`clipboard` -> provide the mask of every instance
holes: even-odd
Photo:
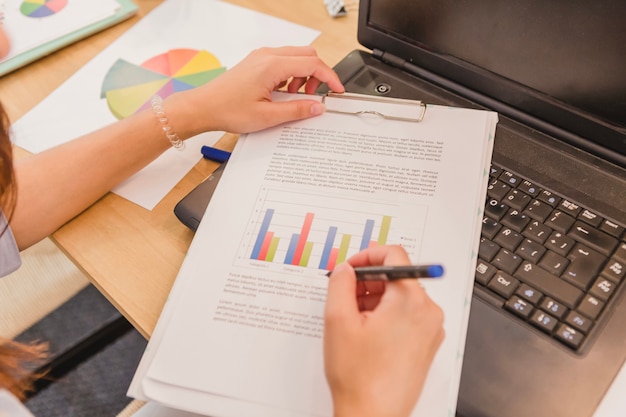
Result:
[[[17,55],[0,64],[0,76],[4,75],[33,62],[82,39],[108,28],[129,18],[137,13],[138,7],[134,4],[132,0],[117,0],[120,6],[120,8],[114,15],[88,26],[75,31],[59,38],[53,40]]]
[[[372,96],[363,94],[347,93],[335,93],[329,92],[322,97],[322,102],[326,107],[326,111],[335,113],[358,116],[369,115],[379,117],[383,119],[418,123],[424,119],[427,107],[422,101],[416,100]]]

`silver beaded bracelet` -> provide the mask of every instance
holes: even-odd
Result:
[[[162,105],[163,101],[161,97],[155,94],[151,99],[151,103],[152,111],[156,116],[161,125],[161,129],[162,129],[165,135],[174,148],[181,150],[184,148],[185,144],[175,132],[173,131]]]

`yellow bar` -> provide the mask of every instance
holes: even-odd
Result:
[[[307,241],[305,244],[302,256],[299,265],[304,267],[308,266],[308,264],[313,246],[313,242],[311,242]]]
[[[341,243],[339,249],[339,251],[336,263],[337,265],[345,261],[347,257],[347,253],[348,251],[351,238],[351,235],[347,234],[343,235]]]
[[[280,240],[281,239],[277,237],[273,237],[271,241],[265,261],[269,262],[273,262],[274,257]]]
[[[383,216],[380,230],[378,240],[378,245],[385,245],[387,242],[388,237],[390,228],[391,218],[390,216]]]

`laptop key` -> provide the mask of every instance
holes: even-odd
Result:
[[[583,295],[581,290],[567,282],[557,277],[537,266],[532,264],[528,261],[524,261],[512,276],[545,294],[561,302],[569,308],[574,308]]]
[[[613,256],[616,259],[621,261],[626,262],[626,242],[622,242],[616,250]]]
[[[493,277],[497,270],[494,266],[485,261],[478,259],[477,263],[475,275],[475,280],[479,283],[483,285],[487,285],[488,281]]]
[[[538,195],[541,190],[541,189],[531,182],[527,180],[522,180],[518,186],[517,188],[530,195],[533,197],[539,196]]]
[[[531,197],[523,192],[516,189],[512,189],[506,196],[503,200],[506,204],[515,209],[521,211],[530,203]]]
[[[552,229],[537,221],[531,221],[524,231],[523,230],[523,235],[537,242],[542,244],[545,242],[552,232]]]
[[[539,307],[543,310],[549,313],[559,319],[562,319],[568,310],[564,305],[557,301],[550,298],[551,297],[547,297],[542,300]]]
[[[488,283],[487,287],[495,292],[499,295],[507,299],[511,297],[514,293],[516,289],[519,285],[519,281],[508,274],[502,271],[497,271],[494,277]]]
[[[593,228],[583,222],[577,221],[571,229],[568,234],[572,238],[598,251],[608,257],[614,250],[617,247],[618,243],[617,239],[603,232]]]
[[[509,227],[519,233],[523,232],[522,231],[530,221],[530,218],[526,214],[514,209],[512,209],[501,219],[501,223],[505,226]]]
[[[588,334],[593,325],[593,321],[575,311],[570,311],[565,318],[565,322],[585,334]]]
[[[590,294],[597,297],[601,300],[605,302],[609,299],[614,292],[616,287],[615,283],[603,277],[599,277],[595,282],[589,291]]]
[[[565,212],[574,217],[578,216],[582,209],[579,205],[568,200],[563,199],[559,205],[559,209]]]
[[[537,197],[540,200],[552,206],[552,207],[556,207],[557,206],[561,199],[560,198],[549,191],[543,189]]]
[[[609,220],[604,220],[601,224],[599,228],[603,231],[617,238],[621,237],[621,236],[624,232],[625,228]]]
[[[541,222],[545,221],[552,211],[552,207],[546,203],[536,199],[534,199],[526,208],[524,212],[530,217]]]
[[[485,215],[495,220],[499,221],[507,212],[509,208],[506,204],[501,203],[498,199],[490,199],[485,206]]]
[[[521,181],[519,177],[509,171],[504,170],[498,178],[508,184],[514,187],[517,186],[520,181]]]
[[[548,218],[545,223],[548,226],[557,231],[561,233],[567,233],[567,232],[575,222],[574,218],[559,210],[554,210]]]
[[[619,284],[626,274],[626,262],[621,261],[615,258],[611,258],[608,262],[603,270],[602,269],[601,275],[609,279],[617,284]]]
[[[545,244],[546,248],[551,250],[562,256],[567,256],[570,251],[575,245],[575,241],[571,238],[559,232],[553,232],[547,240]]]
[[[502,270],[508,273],[508,274],[512,274],[522,261],[522,258],[518,255],[506,249],[502,248],[491,261],[492,265],[498,269]]]
[[[606,257],[597,252],[587,248],[578,243],[568,256],[570,263],[562,276],[563,279],[584,290],[586,290],[597,275],[606,261]]]
[[[536,264],[546,251],[547,249],[542,245],[530,239],[525,239],[518,247],[516,251],[521,257]]]
[[[492,198],[499,200],[502,200],[507,194],[510,191],[511,187],[503,182],[498,180],[494,180],[489,183],[487,190],[487,195]]]
[[[506,228],[502,228],[494,238],[493,241],[502,247],[514,251],[519,245],[523,239],[522,235],[509,228],[504,227]]]
[[[555,337],[562,341],[566,344],[575,349],[579,347],[583,340],[583,334],[572,327],[568,325],[564,324],[560,324],[557,328],[555,333]]]
[[[530,323],[537,327],[550,335],[558,323],[558,320],[550,315],[540,310],[535,310],[530,319]]]
[[[586,295],[579,305],[577,309],[580,313],[594,320],[598,317],[604,307],[605,303],[599,299],[591,295]]]
[[[489,239],[493,239],[501,227],[499,222],[485,215],[482,222],[481,234],[485,237]]]
[[[479,257],[489,262],[493,259],[493,258],[498,252],[500,248],[497,244],[485,238],[481,238],[479,246]]]
[[[532,304],[517,296],[513,296],[504,304],[504,308],[512,312],[516,315],[526,320],[530,315],[533,309]]]
[[[597,214],[586,209],[584,209],[578,216],[578,218],[587,223],[597,228],[599,227],[602,222],[603,218],[597,215]]]
[[[542,268],[554,275],[560,276],[565,269],[569,263],[569,260],[551,251],[547,251],[547,252],[542,258],[539,264]]]
[[[537,305],[542,298],[543,294],[535,289],[527,285],[522,283],[516,291],[516,294],[520,296],[534,305]]]

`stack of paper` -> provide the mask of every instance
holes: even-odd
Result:
[[[8,55],[0,61],[0,75],[10,72],[69,44],[115,24],[133,15],[137,11],[137,7],[129,0],[51,0],[47,1],[37,0],[5,0],[1,6],[5,8],[0,13],[4,15],[3,27],[11,42],[11,49]]]
[[[181,410],[214,416],[332,416],[331,398],[324,376],[322,351],[323,313],[327,284],[326,271],[362,248],[374,244],[403,244],[414,262],[443,263],[446,277],[422,282],[428,293],[444,309],[446,338],[436,357],[414,416],[447,417],[454,414],[458,389],[487,180],[497,116],[491,112],[428,105],[422,122],[387,119],[375,114],[353,115],[355,101],[350,101],[346,114],[327,112],[319,117],[289,124],[241,137],[201,223],[131,386],[130,395]],[[378,105],[378,114],[405,114],[406,104],[391,102]],[[276,94],[275,99],[294,99],[293,95]],[[367,111],[371,102],[365,101],[359,104]],[[341,110],[341,105],[335,102],[332,109]]]

